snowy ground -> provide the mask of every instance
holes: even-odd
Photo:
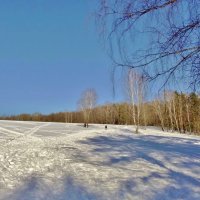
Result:
[[[109,199],[116,200],[132,199],[145,200],[149,199],[162,200],[168,199],[172,200],[177,199],[200,200],[200,137],[168,133],[162,133],[161,131],[151,128],[146,130],[142,130],[140,134],[133,134],[133,127],[129,126],[108,126],[108,130],[104,130],[104,125],[92,125],[87,129],[78,124],[46,123],[0,121],[0,200],[83,200],[91,199],[98,200],[105,200]]]

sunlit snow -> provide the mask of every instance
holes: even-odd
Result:
[[[157,200],[176,199],[200,200],[200,137],[175,133],[164,133],[155,128],[142,129],[139,134],[134,134],[134,127],[130,126],[119,126],[109,125],[106,131],[103,125],[90,125],[88,129],[79,124],[49,123],[30,122],[0,121],[0,200],[85,200],[89,199],[93,200],[106,200],[110,199],[115,200],[137,200],[155,199]]]

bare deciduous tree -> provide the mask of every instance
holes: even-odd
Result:
[[[175,100],[175,94],[173,94],[173,98],[172,102],[173,108],[173,114],[175,122],[176,128],[179,132],[180,130],[178,121],[177,112],[177,106]]]
[[[173,114],[172,104],[173,98],[173,92],[167,91],[165,92],[166,102],[166,103],[169,115],[171,130],[173,133],[174,129]]]
[[[130,100],[132,117],[134,124],[136,127],[136,133],[138,133],[139,129],[140,122],[141,116],[141,112],[145,110],[143,109],[142,108],[143,104],[144,90],[144,84],[145,86],[144,80],[144,76],[139,73],[135,71],[137,70],[131,69],[128,72],[127,85],[127,89],[129,100]]]
[[[162,104],[161,100],[157,99],[159,100],[154,100],[153,103],[153,105],[155,112],[157,115],[160,121],[161,127],[163,132],[164,131],[165,131],[164,117],[163,113]]]
[[[68,123],[72,123],[73,121],[72,117],[72,113],[67,111],[65,113],[65,122]]]
[[[182,134],[184,132],[183,121],[183,103],[182,92],[178,99],[179,109],[179,117],[180,131]]]
[[[114,63],[118,66],[142,69],[149,80],[156,79],[162,76],[162,82],[164,86],[170,79],[175,80],[182,77],[187,78],[190,85],[199,90],[200,80],[200,0],[126,0],[99,0],[99,8],[96,15],[98,19],[100,30],[108,41],[106,44],[109,44],[110,55]]]
[[[84,120],[87,125],[87,127],[89,122],[92,109],[95,107],[97,100],[97,94],[95,90],[93,89],[88,89],[86,90],[82,93],[82,94],[80,99],[78,103],[80,109],[83,113],[84,117]]]
[[[187,118],[189,129],[190,130],[188,130],[191,135],[192,130],[191,132],[191,126],[190,113],[189,111],[190,107],[190,101],[189,97],[187,97],[186,102],[186,108]]]

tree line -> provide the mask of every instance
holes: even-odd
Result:
[[[72,112],[65,112],[53,113],[48,115],[44,115],[39,113],[31,114],[24,114],[8,116],[4,117],[0,117],[0,119],[5,120],[33,121],[54,122],[77,123],[95,123],[102,124],[131,125],[135,125],[137,133],[142,125],[143,129],[147,126],[160,126],[163,131],[167,131],[172,132],[177,131],[181,133],[187,133],[200,134],[200,96],[193,92],[194,93],[187,94],[174,91],[165,91],[159,96],[155,99],[151,101],[144,101],[140,100],[138,103],[136,100],[134,104],[132,100],[128,102],[118,103],[109,103],[99,106],[95,106],[96,101],[97,97],[94,90],[86,90],[82,95],[79,102],[79,110]],[[140,89],[139,96],[141,96],[141,91]]]

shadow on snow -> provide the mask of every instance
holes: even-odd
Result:
[[[100,197],[93,193],[94,192],[89,191],[83,186],[80,185],[76,183],[75,182],[72,177],[65,177],[63,181],[62,182],[62,187],[58,189],[57,185],[51,186],[48,185],[43,179],[36,176],[31,176],[26,181],[25,180],[23,185],[18,188],[9,195],[5,196],[0,200],[87,200],[100,199]]]
[[[99,157],[99,166],[110,166],[114,168],[122,169],[126,170],[128,165],[141,160],[148,164],[145,168],[148,168],[149,164],[167,172],[163,174],[159,171],[154,171],[147,175],[140,178],[130,177],[130,179],[121,182],[117,196],[120,199],[129,199],[128,193],[136,197],[140,193],[142,199],[190,199],[188,200],[196,199],[200,199],[200,180],[193,175],[192,176],[182,172],[189,171],[194,172],[200,176],[200,164],[199,160],[200,156],[200,145],[194,144],[195,142],[199,142],[199,140],[174,137],[158,136],[133,135],[133,136],[129,135],[111,136],[99,136],[81,141],[79,142],[83,144],[92,146],[91,154]],[[152,180],[156,180],[159,187],[159,181],[169,180],[169,183],[160,191],[156,185],[150,186]],[[143,191],[137,191],[141,184],[149,186],[151,190],[146,193]],[[81,156],[82,161],[88,162],[88,157],[83,154]],[[162,159],[158,159],[161,154]],[[153,192],[153,198],[151,197]],[[152,194],[149,197],[148,194]],[[133,169],[133,174],[135,173]],[[158,157],[154,155],[158,155]]]
[[[141,166],[141,171],[146,169],[150,166],[155,167],[158,171],[155,170],[140,177],[131,176],[126,179],[120,180],[118,188],[114,195],[111,199],[135,199],[153,199],[157,200],[162,199],[184,199],[195,200],[200,199],[200,180],[193,176],[182,172],[189,171],[194,171],[199,177],[200,173],[199,159],[200,157],[200,146],[193,143],[197,142],[193,139],[188,139],[171,137],[136,135],[127,135],[111,136],[98,136],[79,141],[77,141],[83,145],[88,145],[89,152],[78,152],[77,155],[74,155],[74,159],[93,165],[104,167],[108,167],[121,170],[126,174],[126,170],[132,170],[132,176],[137,172],[130,168],[130,164],[138,163],[136,161],[143,161],[147,166]],[[78,183],[71,177],[64,178],[62,188],[55,192],[56,186],[48,186],[39,178],[32,176],[21,186],[4,199],[21,200],[32,200],[37,199],[41,200],[45,199],[50,200],[95,200],[104,199],[100,195]],[[159,189],[160,181],[169,181],[165,186]],[[167,173],[160,173],[163,171]],[[157,185],[150,185],[153,183]],[[154,155],[155,153],[158,157]],[[96,160],[93,159],[94,156]]]

